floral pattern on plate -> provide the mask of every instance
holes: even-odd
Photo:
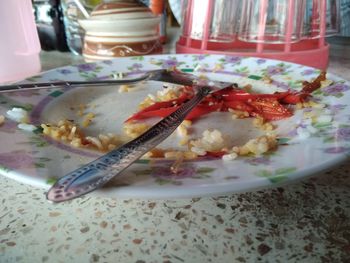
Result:
[[[279,147],[276,152],[260,156],[241,157],[232,161],[224,161],[220,159],[207,159],[185,162],[178,175],[172,175],[169,171],[169,162],[164,160],[156,161],[139,161],[125,171],[106,188],[100,190],[98,194],[107,194],[117,197],[145,197],[162,198],[198,196],[222,194],[232,192],[251,190],[290,181],[310,175],[343,161],[350,156],[350,116],[349,112],[350,84],[331,74],[326,76],[334,82],[330,86],[314,93],[315,100],[327,106],[318,113],[327,115],[328,121],[308,120],[301,116],[308,114],[308,109],[300,110],[299,117],[294,117],[289,120],[278,123],[281,128],[279,135]],[[77,80],[106,79],[122,72],[124,76],[132,77],[149,70],[160,68],[177,67],[184,71],[207,75],[211,78],[243,84],[247,83],[267,89],[271,86],[275,89],[300,89],[302,81],[311,80],[319,74],[319,70],[304,66],[286,62],[257,58],[215,55],[187,55],[167,55],[120,58],[113,60],[63,67],[32,77],[26,81]],[[20,130],[13,121],[7,119],[0,127],[0,173],[16,180],[33,185],[48,188],[57,178],[97,157],[100,153],[77,149],[44,138],[42,134]],[[42,122],[67,116],[58,116],[68,113],[68,98],[73,97],[77,100],[99,99],[100,92],[92,89],[71,89],[63,88],[42,90],[33,92],[17,92],[0,95],[0,114],[6,116],[6,112],[14,107],[20,107],[28,111],[33,125],[38,126]],[[128,94],[127,100],[136,102],[142,99],[137,92]],[[121,116],[113,116],[113,118],[102,120],[100,129],[104,129],[103,123],[117,121]],[[115,90],[114,95],[119,105],[125,98]],[[298,138],[298,133],[310,130],[308,138],[304,139]],[[271,77],[272,82],[268,85],[263,81],[266,76]],[[109,111],[101,106],[101,112]]]

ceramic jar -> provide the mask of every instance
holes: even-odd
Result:
[[[127,1],[115,1],[105,2],[99,5],[93,10],[89,19],[79,20],[79,22],[86,32],[84,40],[83,55],[87,61],[96,60],[102,60],[115,57],[136,56],[151,54],[160,53],[162,48],[159,39],[158,28],[160,21],[160,17],[154,15],[148,7],[139,2],[134,0]]]

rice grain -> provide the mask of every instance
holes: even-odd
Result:
[[[3,123],[4,125],[5,120],[5,116],[1,115],[0,116],[0,127]]]

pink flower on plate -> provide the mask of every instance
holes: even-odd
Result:
[[[165,68],[167,68],[176,67],[178,65],[178,61],[175,59],[166,59],[168,60],[163,60],[163,64],[161,65]]]
[[[225,56],[224,61],[226,63],[233,64],[237,64],[241,63],[242,57],[236,56]]]
[[[143,68],[143,64],[139,63],[133,63],[131,67],[128,67],[128,69],[134,72],[140,72],[142,69]]]
[[[57,69],[57,72],[61,74],[66,75],[73,73],[73,71],[69,69],[65,68],[61,68],[63,69]]]
[[[350,90],[350,86],[342,83],[337,83],[333,85],[327,87],[323,90],[325,94],[332,95],[340,94],[342,93]]]
[[[271,160],[270,160],[269,156],[258,156],[260,157],[256,157],[249,159],[248,158],[245,162],[255,166],[260,165],[269,165],[271,164]]]
[[[78,68],[79,72],[82,72],[95,71],[97,67],[97,64],[95,63],[86,63],[84,64],[80,64],[76,66]]]
[[[340,111],[343,110],[348,106],[345,104],[335,104],[331,105],[327,105],[326,108],[328,108],[332,113],[336,114]]]
[[[150,63],[157,65],[164,69],[175,68],[177,68],[184,64],[184,62],[178,61],[176,57],[168,57],[167,59],[153,60],[150,61]]]
[[[324,151],[324,152],[332,154],[350,153],[350,149],[349,147],[345,147],[339,146],[338,147],[334,147],[326,148]]]
[[[265,59],[257,59],[256,62],[259,66],[260,65],[266,63],[267,60]]]
[[[318,73],[318,71],[314,69],[306,69],[302,71],[301,74],[301,75],[306,76],[313,75]]]
[[[177,173],[173,173],[170,169],[170,166],[158,166],[152,167],[153,172],[153,176],[158,178],[165,179],[179,179],[190,178],[196,175],[196,171],[195,167],[185,165],[187,166],[180,166],[179,171],[178,169]]]
[[[38,90],[28,90],[24,92],[23,91],[19,91],[9,92],[7,95],[7,96],[12,97],[27,97],[38,96],[38,94],[40,94]]]
[[[17,151],[1,153],[0,154],[0,165],[1,165],[10,169],[16,169],[32,167],[34,166],[34,160],[32,156],[26,152],[24,151],[21,150]]]
[[[4,123],[0,126],[0,131],[2,132],[9,133],[11,134],[15,132],[17,127],[17,123],[13,121],[6,119]]]
[[[203,60],[209,55],[205,54],[201,54],[197,55],[194,55],[194,58],[199,61],[199,60]]]
[[[270,76],[282,74],[285,72],[285,68],[281,66],[268,66],[266,70],[268,75]]]
[[[113,61],[111,60],[106,60],[102,61],[102,63],[108,65],[112,65],[113,63]]]
[[[336,136],[338,139],[345,140],[349,141],[350,139],[350,127],[343,127],[339,128],[336,132]]]

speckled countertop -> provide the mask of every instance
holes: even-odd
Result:
[[[79,199],[54,205],[44,200],[44,190],[25,185],[0,176],[0,262],[175,262],[350,262],[350,163],[347,162],[331,170],[290,185],[267,190],[218,197],[174,200],[111,199],[89,195]],[[329,71],[349,80],[350,60],[343,55],[350,54],[349,45],[345,45],[342,39],[332,39],[331,59]],[[42,52],[43,69],[81,62],[81,58],[55,52]]]

